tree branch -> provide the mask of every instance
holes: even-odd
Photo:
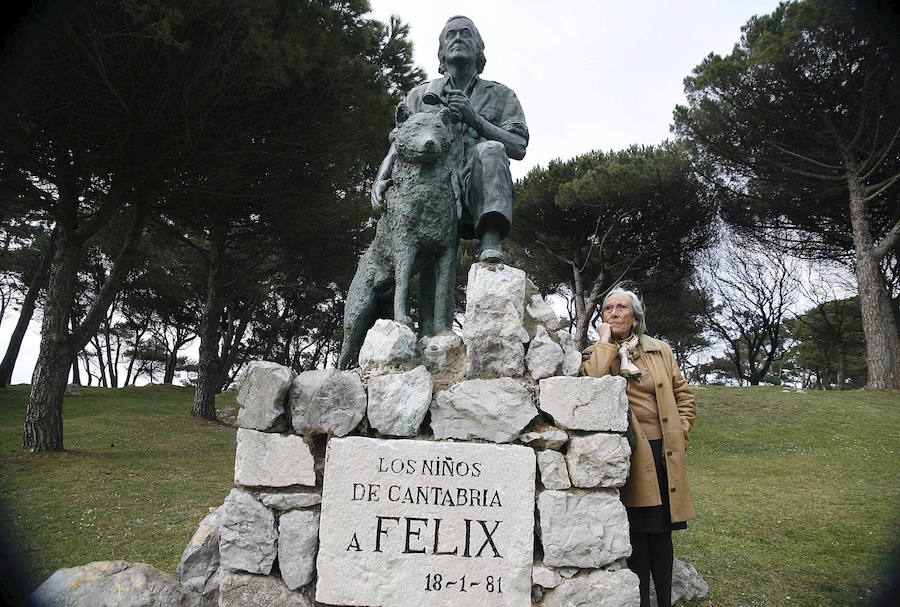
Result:
[[[96,298],[80,324],[73,330],[71,342],[75,351],[80,350],[90,339],[118,292],[122,281],[131,269],[135,254],[139,248],[150,205],[145,202],[135,203],[130,225],[121,249],[115,260],[111,270]]]
[[[900,236],[900,219],[898,219],[889,231],[885,235],[881,242],[876,246],[871,249],[871,254],[876,260],[880,261],[894,246]]]

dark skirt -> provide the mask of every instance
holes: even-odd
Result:
[[[671,519],[667,476],[665,466],[665,461],[662,454],[662,438],[649,441],[655,464],[662,504],[658,506],[640,507],[626,507],[631,533],[662,533],[687,527],[687,522],[672,522]]]

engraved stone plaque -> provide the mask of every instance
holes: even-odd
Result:
[[[439,606],[530,606],[534,521],[535,455],[531,448],[515,445],[377,439],[358,437],[330,439],[326,457],[317,565],[318,577],[316,600],[328,604],[402,607]]]

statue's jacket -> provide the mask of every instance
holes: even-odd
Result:
[[[527,143],[529,139],[529,133],[522,108],[513,90],[500,83],[484,79],[476,76],[468,92],[471,108],[489,122],[506,131],[523,137]],[[454,153],[456,157],[456,169],[454,173],[454,188],[461,203],[465,205],[466,183],[472,170],[475,154],[475,147],[480,143],[486,141],[477,131],[460,121],[456,126],[457,135],[454,139]],[[434,88],[433,82],[427,82],[412,89],[408,94],[405,102],[411,113],[424,112],[439,112],[443,105],[427,105],[423,100],[423,95]],[[448,77],[442,77],[443,92],[451,88]]]
[[[663,438],[663,454],[667,473],[671,515],[672,522],[686,521],[697,515],[692,498],[685,469],[685,452],[688,446],[688,432],[693,425],[695,416],[695,402],[693,392],[679,370],[672,350],[665,342],[643,335],[639,339],[655,389],[659,417]],[[636,443],[631,460],[631,470],[627,481],[621,492],[622,503],[630,507],[656,506],[662,503],[652,454],[649,442],[634,414],[630,412]],[[597,343],[584,351],[588,358],[581,366],[581,376],[601,377],[619,372],[618,348],[612,343]]]

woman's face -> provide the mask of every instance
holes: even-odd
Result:
[[[634,314],[631,302],[631,297],[622,293],[617,293],[607,297],[602,313],[604,322],[609,324],[611,328],[611,334],[614,339],[621,340],[628,338],[631,334],[636,320]]]

